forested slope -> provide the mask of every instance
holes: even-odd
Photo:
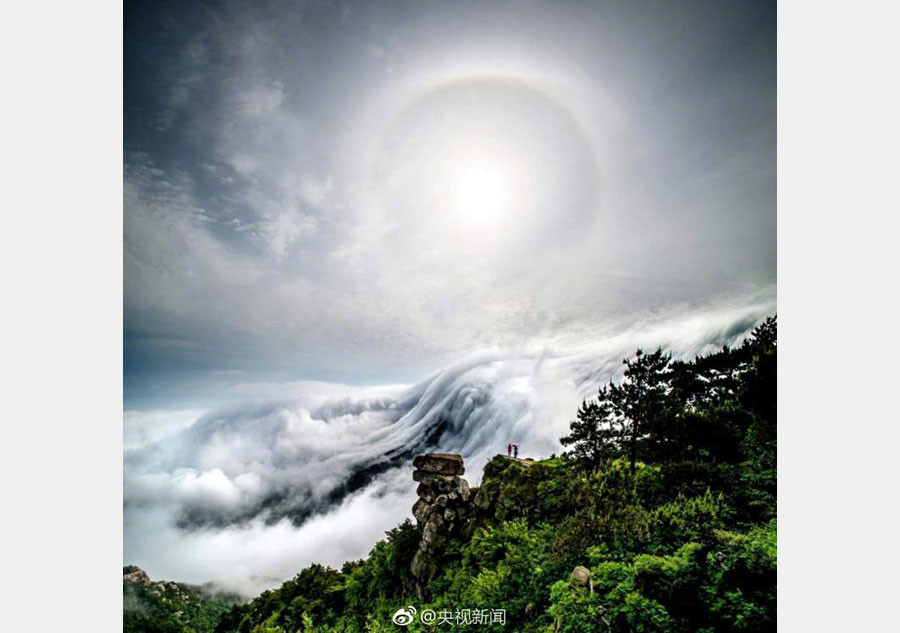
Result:
[[[766,631],[775,629],[776,595],[776,322],[773,317],[758,327],[742,346],[686,361],[673,361],[662,349],[628,358],[623,380],[600,386],[596,398],[581,405],[563,442],[567,453],[534,463],[497,456],[485,469],[480,489],[472,489],[473,509],[464,525],[441,545],[424,601],[417,598],[410,567],[423,530],[408,520],[387,533],[364,560],[346,562],[339,571],[314,564],[283,585],[225,613],[214,630],[218,633],[293,633],[297,631],[398,631],[391,619],[396,611],[414,605],[416,612],[407,630],[560,631]],[[426,610],[438,616],[430,625],[421,621]]]

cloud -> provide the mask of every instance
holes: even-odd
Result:
[[[124,414],[124,450],[130,450],[140,448],[160,440],[193,424],[202,414],[203,410],[148,411],[126,410]]]
[[[234,98],[237,113],[252,123],[276,115],[281,107],[284,100],[284,85],[279,79],[267,84],[258,84],[250,87],[236,94]]]
[[[315,218],[304,214],[295,209],[285,209],[279,214],[265,220],[260,225],[260,230],[272,251],[280,258],[285,256],[292,245],[299,240],[313,234],[318,227]]]
[[[405,472],[395,471],[391,477],[384,476],[375,484],[348,497],[327,513],[313,517],[298,528],[286,519],[271,524],[258,520],[213,530],[185,531],[174,526],[166,512],[158,508],[137,513],[127,512],[125,518],[126,546],[125,559],[141,566],[154,578],[173,578],[196,584],[213,582],[224,588],[252,596],[279,584],[313,562],[339,567],[342,562],[365,556],[373,545],[408,512],[415,485]]]
[[[191,180],[184,175],[168,176],[154,166],[144,154],[130,155],[125,168],[124,197],[125,216],[124,227],[124,285],[126,320],[138,319],[145,324],[145,318],[152,315],[148,322],[163,325],[173,318],[183,321],[207,322],[223,319],[240,303],[234,289],[258,280],[263,272],[259,264],[215,237],[213,228],[218,222],[217,218],[197,203],[191,193]]]

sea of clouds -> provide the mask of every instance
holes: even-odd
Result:
[[[153,577],[197,583],[210,582],[251,595],[276,585],[314,561],[338,567],[343,561],[364,557],[384,532],[409,516],[416,495],[409,462],[415,454],[431,450],[462,454],[470,483],[478,485],[483,465],[512,441],[520,444],[522,457],[545,457],[562,449],[559,442],[582,399],[591,396],[601,384],[620,375],[623,360],[637,349],[662,346],[678,357],[689,357],[739,342],[772,308],[770,304],[696,314],[651,327],[637,327],[577,352],[546,349],[481,351],[415,384],[365,388],[309,382],[282,384],[271,398],[211,411],[125,412],[124,495],[125,563],[141,565]]]

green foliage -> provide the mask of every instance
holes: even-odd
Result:
[[[279,613],[273,613],[264,623],[254,626],[249,633],[285,633],[285,630],[281,627],[275,624],[275,622],[278,618]]]
[[[458,570],[453,573],[453,583],[448,594],[454,597],[455,603],[480,608],[493,608],[503,604],[507,612],[507,626],[526,628],[525,624],[542,617],[548,604],[547,587],[566,570],[551,559],[550,550],[554,530],[548,525],[529,527],[525,519],[517,519],[492,528],[479,528],[463,551]]]
[[[236,606],[223,615],[216,628],[215,632],[238,631],[245,633],[278,633],[278,628],[290,633],[297,631],[314,631],[310,623],[314,621],[329,624],[337,620],[346,607],[344,577],[339,571],[315,564],[303,570],[293,579],[286,582],[278,589],[265,592],[248,604]],[[264,625],[262,631],[253,630],[260,625]]]
[[[373,604],[381,600],[398,598],[411,594],[411,578],[409,570],[422,531],[407,520],[400,525],[387,532],[387,539],[377,543],[370,553],[366,562],[349,570],[345,569],[348,601],[351,606]],[[363,609],[356,614],[364,619],[369,610]]]
[[[672,386],[671,356],[660,349],[648,354],[639,349],[633,359],[625,359],[626,370],[622,381],[617,384],[612,383],[599,388],[597,402],[583,403],[570,427],[570,434],[560,439],[563,446],[573,446],[568,455],[591,468],[599,467],[603,461],[619,455],[627,455],[633,473],[635,469],[639,450],[659,452],[671,439],[670,424],[673,401],[670,397]]]
[[[623,554],[639,550],[650,536],[651,515],[639,502],[629,465],[623,459],[607,463],[601,470],[569,478],[569,489],[566,493],[567,500],[574,502],[575,510],[561,522],[555,548],[558,557],[574,564],[585,555],[589,547],[602,542],[612,553]]]
[[[777,544],[776,525],[774,520],[767,524],[753,529],[747,534],[724,533],[721,537],[720,549],[709,554],[709,581],[705,589],[705,600],[716,630],[728,631],[752,631],[775,630]]]
[[[714,495],[708,488],[702,496],[688,498],[680,495],[673,501],[660,505],[652,513],[654,543],[658,548],[670,550],[685,542],[709,543],[713,538],[715,530],[724,528],[729,511],[723,495],[721,493]]]
[[[604,616],[606,609],[601,605],[599,595],[571,587],[569,583],[562,581],[558,581],[551,586],[550,593],[551,606],[547,609],[554,622],[554,630],[560,633],[592,633],[603,630],[607,624]]]
[[[590,470],[597,468],[608,459],[612,459],[619,451],[619,445],[622,440],[622,429],[614,423],[613,409],[608,397],[607,389],[602,387],[597,402],[583,402],[576,415],[576,419],[570,424],[570,434],[559,439],[563,446],[572,446],[569,456]]]
[[[658,349],[649,355],[638,349],[634,358],[624,360],[626,367],[623,380],[618,384],[611,383],[607,390],[612,410],[622,429],[632,473],[635,471],[639,445],[658,453],[670,440],[670,434],[666,433],[675,403],[668,397],[671,391],[670,378],[672,373],[670,369],[671,356]]]

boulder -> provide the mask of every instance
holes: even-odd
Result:
[[[482,488],[475,496],[473,500],[473,504],[477,507],[483,511],[487,511],[490,508],[492,501],[489,494]]]
[[[586,585],[591,577],[591,572],[585,566],[576,566],[573,570],[570,576],[570,582],[580,585]]]
[[[423,530],[419,549],[428,551],[433,550],[435,546],[439,545],[443,539],[442,528],[445,523],[440,513],[432,513]]]
[[[468,501],[471,493],[470,487],[466,479],[459,478],[457,491],[461,500],[465,502]]]
[[[464,474],[465,470],[463,460],[461,456],[457,454],[449,454],[431,453],[417,456],[413,462],[414,467],[425,472],[451,476]]]
[[[414,516],[420,525],[424,524],[428,519],[432,511],[431,505],[425,500],[420,498],[414,505],[412,509],[413,516]]]
[[[434,498],[434,492],[431,486],[421,482],[417,488],[416,493],[420,500],[424,500],[428,503],[432,502]]]
[[[578,587],[587,586],[590,588],[590,592],[593,594],[592,574],[588,568],[581,566],[576,566],[571,573],[569,581],[571,587]]]

